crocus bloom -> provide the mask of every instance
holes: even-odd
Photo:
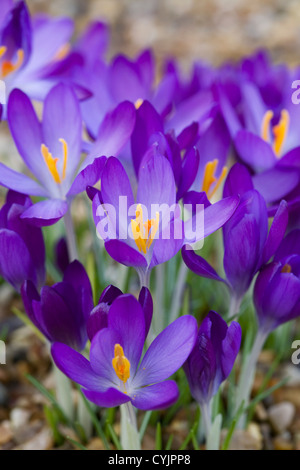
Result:
[[[104,155],[117,154],[130,137],[135,121],[135,108],[129,103],[123,103],[106,118],[99,132],[98,138],[91,148],[89,154],[78,170],[81,154],[82,123],[78,100],[72,88],[64,84],[57,84],[45,98],[42,123],[39,122],[29,98],[22,92],[16,89],[11,93],[8,105],[8,119],[12,135],[16,145],[24,161],[38,182],[23,174],[17,173],[0,162],[0,184],[23,193],[46,198],[29,208],[21,217],[30,219],[31,223],[38,225],[50,225],[63,217],[75,195],[85,190],[86,186],[95,184],[99,179],[106,159]]]
[[[15,289],[20,290],[22,283],[28,279],[39,288],[43,285],[45,278],[45,247],[42,232],[40,228],[30,226],[21,216],[24,212],[32,207],[32,203],[29,197],[12,191],[8,191],[6,201],[0,211],[0,275],[8,282],[12,284]]]
[[[241,338],[241,329],[240,324],[234,321],[228,326],[221,316],[212,310],[205,318],[200,326],[196,342],[192,351],[184,365],[184,369],[187,377],[192,395],[197,402],[201,404],[208,404],[213,396],[216,394],[222,382],[229,376],[240,348]]]
[[[2,0],[0,18],[0,79],[4,81],[7,97],[14,88],[20,88],[32,98],[42,100],[53,86],[57,83],[61,67],[70,68],[71,63],[65,61],[68,51],[67,45],[72,34],[74,26],[72,20],[68,18],[60,18],[54,19],[44,16],[31,19],[28,10],[24,1]],[[6,116],[6,107],[3,114]]]
[[[108,318],[108,327],[100,330],[92,339],[90,353],[90,361],[66,345],[56,342],[52,347],[52,356],[57,366],[70,378],[83,387],[83,392],[88,399],[99,406],[114,407],[130,401],[137,409],[152,410],[166,407],[172,404],[178,397],[178,389],[174,380],[166,381],[184,362],[194,346],[197,332],[196,319],[188,315],[181,317],[167,327],[151,344],[145,355],[141,358],[145,340],[145,319],[142,307],[138,301],[131,295],[122,295],[117,298],[110,307]]]
[[[44,286],[39,294],[32,282],[28,280],[22,285],[21,292],[24,305],[28,316],[33,323],[45,336],[50,342],[59,341],[70,346],[79,351],[84,349],[88,338],[86,325],[90,313],[93,307],[93,300],[92,291],[89,279],[83,266],[77,261],[73,261],[65,271],[63,281],[55,284],[52,287]]]
[[[101,182],[101,193],[96,194],[93,200],[93,206],[94,218],[99,235],[104,239],[106,249],[112,258],[127,266],[134,266],[138,271],[142,285],[147,282],[150,271],[155,266],[172,258],[188,240],[193,243],[205,237],[219,228],[228,220],[235,210],[240,199],[236,196],[226,198],[213,205],[204,208],[204,224],[194,230],[196,216],[192,217],[183,224],[180,208],[176,203],[176,190],[173,171],[169,162],[165,157],[154,151],[146,155],[139,169],[138,186],[137,194],[135,203],[129,179],[121,163],[114,156],[108,160],[103,171]]]
[[[251,189],[251,178],[245,167],[237,163],[230,171],[224,187],[224,195],[241,194],[240,204],[233,216],[224,227],[223,231],[224,251],[224,267],[226,275],[226,280],[222,279],[210,265],[201,257],[191,250],[182,249],[183,259],[189,268],[198,275],[220,281],[226,282],[238,306],[259,269],[273,256],[284,236],[288,221],[287,203],[281,200],[268,234],[268,213],[265,201],[258,191]]]
[[[300,245],[299,247],[300,234],[300,230],[294,230],[287,235],[279,247],[274,257],[274,261],[263,268],[257,278],[254,288],[254,301],[259,323],[259,327],[264,333],[269,333],[280,325],[300,315]]]

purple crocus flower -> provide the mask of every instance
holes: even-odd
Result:
[[[184,365],[184,370],[188,380],[192,396],[201,405],[205,405],[209,403],[218,390],[222,382],[229,376],[240,348],[242,330],[239,324],[234,321],[228,326],[221,316],[214,311],[210,311],[201,324],[198,333],[196,342],[192,351]]]
[[[93,300],[92,291],[89,279],[83,266],[76,260],[69,265],[64,274],[63,281],[55,284],[52,287],[44,286],[39,294],[33,283],[29,280],[24,282],[21,289],[21,293],[26,312],[28,316],[33,323],[45,336],[50,342],[59,341],[70,346],[79,351],[83,350],[86,344],[88,338],[86,325],[90,313],[93,308]]]
[[[167,158],[156,152],[150,152],[145,157],[139,169],[138,186],[136,200],[136,205],[129,179],[121,163],[115,158],[109,158],[102,173],[101,186],[101,193],[97,193],[93,200],[93,208],[94,218],[99,235],[104,239],[107,252],[117,261],[127,266],[135,266],[140,276],[141,284],[147,283],[150,272],[153,267],[170,259],[187,243],[193,243],[204,238],[222,226],[233,214],[238,204],[239,198],[235,196],[223,199],[217,203],[204,208],[204,224],[197,228],[196,220],[197,214],[184,222],[181,218],[181,211],[179,206],[176,202],[176,189],[173,170]]]
[[[250,176],[246,168],[239,164],[232,166],[224,187],[224,195],[239,194],[241,198],[239,206],[233,216],[225,225],[223,231],[224,253],[224,267],[226,275],[226,280],[222,279],[212,267],[201,257],[191,250],[182,249],[183,259],[189,268],[198,275],[226,283],[230,290],[237,307],[238,306],[257,272],[274,254],[284,236],[288,221],[288,211],[286,202],[281,200],[268,234],[268,213],[265,201],[258,191],[248,188],[253,188]]]
[[[115,110],[106,117],[99,131],[98,138],[91,148],[89,154],[80,167],[82,123],[78,100],[72,88],[64,84],[58,84],[50,92],[45,99],[43,113],[42,124],[38,119],[29,98],[22,92],[16,89],[11,93],[8,105],[8,119],[12,135],[16,145],[24,161],[38,182],[23,174],[18,173],[1,163],[0,184],[23,193],[46,198],[30,207],[21,217],[29,219],[32,224],[41,225],[51,225],[65,215],[74,196],[85,190],[86,186],[95,184],[99,179],[106,159],[104,155],[117,154],[130,137],[135,121],[135,108],[129,103],[123,103]]]
[[[50,90],[57,82],[63,68],[68,69],[79,60],[74,57],[67,61],[68,49],[67,45],[73,32],[74,25],[72,20],[68,18],[60,18],[54,19],[43,16],[31,19],[25,1],[2,0],[0,18],[0,79],[4,81],[6,88],[6,95],[9,96],[10,92],[15,88],[21,89],[32,98],[42,100]],[[6,117],[6,108],[3,113]]]
[[[280,245],[274,257],[274,261],[263,268],[257,278],[254,288],[254,302],[258,318],[260,330],[267,334],[282,324],[300,315],[300,230],[294,230],[286,236]]]
[[[26,220],[22,219],[22,214],[33,206],[29,197],[13,191],[8,191],[5,203],[0,211],[0,275],[16,289],[19,291],[23,282],[28,279],[39,288],[43,285],[45,278],[45,247],[42,232],[40,228],[30,226]]]
[[[66,345],[59,343],[54,343],[51,350],[53,358],[57,366],[63,373],[83,387],[83,392],[87,398],[98,406],[107,407],[114,407],[130,401],[136,408],[144,410],[152,410],[166,407],[175,402],[178,397],[178,387],[173,380],[165,380],[178,370],[187,358],[194,346],[197,332],[196,319],[188,315],[181,317],[167,327],[151,344],[145,355],[141,358],[145,340],[145,319],[143,309],[139,302],[131,295],[122,295],[117,298],[110,307],[108,318],[108,327],[100,330],[92,339],[90,353],[90,361]]]

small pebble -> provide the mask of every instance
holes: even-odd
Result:
[[[269,420],[274,430],[278,434],[280,434],[290,427],[294,418],[295,414],[295,407],[292,403],[288,402],[282,402],[271,406],[268,410]]]

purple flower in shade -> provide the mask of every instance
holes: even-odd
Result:
[[[228,326],[221,316],[214,311],[210,311],[201,324],[198,333],[195,345],[187,360],[184,365],[184,371],[185,371],[193,398],[201,405],[209,403],[211,399],[217,392],[222,382],[229,376],[240,348],[242,330],[239,324],[234,321]]]
[[[30,226],[21,216],[24,212],[32,207],[32,203],[29,197],[12,191],[8,191],[5,203],[0,211],[0,275],[16,289],[19,291],[23,282],[28,279],[39,288],[45,282],[45,247],[42,232],[40,228]]]
[[[256,280],[254,288],[254,302],[258,318],[260,330],[266,334],[269,333],[280,325],[300,315],[300,230],[294,230],[287,235],[281,243],[274,257],[273,262],[265,266],[259,274]]]
[[[232,167],[224,186],[224,196],[240,194],[240,204],[231,219],[224,225],[223,232],[224,254],[224,267],[226,275],[226,280],[222,279],[212,267],[192,250],[182,249],[183,259],[189,268],[198,275],[226,283],[238,305],[250,286],[255,275],[263,265],[269,261],[276,251],[284,236],[288,221],[288,211],[286,202],[281,200],[268,234],[268,213],[265,201],[258,191],[253,189],[251,178],[246,168],[239,163]]]
[[[100,330],[92,339],[90,353],[90,361],[66,345],[58,343],[54,343],[51,350],[53,358],[57,366],[63,373],[83,387],[83,392],[89,400],[100,406],[107,407],[114,407],[130,401],[135,407],[144,410],[152,410],[167,407],[178,399],[178,387],[173,380],[165,381],[182,366],[194,346],[197,332],[196,319],[188,315],[181,317],[167,327],[151,344],[145,355],[141,358],[145,340],[145,318],[142,306],[132,295],[122,295],[117,298],[110,307],[108,318],[108,327]]]
[[[42,122],[38,120],[29,98],[22,92],[16,89],[11,93],[8,105],[8,119],[12,135],[18,150],[27,166],[38,181],[32,179],[11,169],[0,163],[0,184],[11,189],[17,190],[22,193],[47,198],[32,206],[22,214],[22,218],[30,219],[31,224],[42,225],[51,225],[64,216],[71,202],[75,195],[85,190],[86,186],[95,184],[99,180],[106,159],[105,155],[117,154],[130,137],[135,121],[135,108],[129,103],[123,103],[115,110],[111,114],[107,115],[99,132],[98,138],[91,148],[89,153],[80,167],[82,123],[79,104],[73,89],[64,84],[57,84],[45,98]]]
[[[44,16],[31,19],[24,1],[15,2],[11,0],[2,0],[0,18],[0,79],[5,83],[7,97],[14,88],[21,89],[32,98],[42,100],[55,84],[62,73],[62,69],[70,69],[73,64],[78,63],[78,57],[67,58],[68,52],[68,44],[74,28],[73,21],[68,18],[51,19]],[[6,108],[3,113],[6,117]]]
[[[21,293],[26,312],[31,321],[45,336],[51,343],[57,341],[64,343],[77,350],[83,350],[86,344],[88,338],[86,325],[90,313],[93,308],[93,300],[92,291],[89,279],[83,266],[76,260],[71,263],[65,271],[63,281],[55,284],[52,287],[44,286],[39,294],[33,283],[29,280],[24,282],[21,289]]]
[[[233,214],[238,204],[239,198],[234,196],[222,200],[204,209],[204,223],[199,227],[196,222],[197,214],[183,223],[180,207],[176,202],[176,190],[173,170],[168,160],[157,152],[151,152],[145,156],[139,170],[137,194],[135,202],[129,179],[121,163],[114,157],[108,159],[102,174],[101,185],[101,192],[96,193],[93,200],[93,208],[94,218],[98,233],[105,240],[105,248],[112,258],[127,266],[134,266],[139,273],[142,285],[147,282],[150,271],[153,267],[170,259],[187,243],[193,243],[204,238],[222,226]]]

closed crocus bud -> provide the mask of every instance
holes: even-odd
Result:
[[[78,261],[74,261],[69,265],[64,274],[63,281],[56,284],[51,287],[45,285],[39,294],[31,281],[27,281],[22,285],[21,292],[26,312],[31,320],[51,343],[57,341],[61,342],[79,351],[83,350],[88,339],[86,325],[89,314],[93,307],[93,297],[90,282],[84,268]]]
[[[297,247],[297,237],[299,241],[299,230],[295,230],[288,235],[283,241],[276,254],[273,262],[266,266],[260,273],[257,278],[254,289],[254,301],[258,317],[260,330],[266,333],[269,333],[280,325],[300,315],[300,251]],[[296,252],[289,254],[292,250]]]
[[[13,191],[8,191],[6,201],[0,211],[0,275],[18,291],[25,280],[29,280],[39,289],[45,281],[45,247],[42,232],[40,228],[31,226],[26,220],[22,219],[22,214],[33,205],[29,197]]]
[[[239,324],[233,321],[229,327],[217,312],[211,311],[203,321],[199,329],[197,339],[194,347],[190,355],[184,365],[184,369],[188,380],[192,396],[201,406],[209,404],[210,400],[217,392],[221,384],[229,375],[232,369],[240,347],[241,339],[241,328]]]

